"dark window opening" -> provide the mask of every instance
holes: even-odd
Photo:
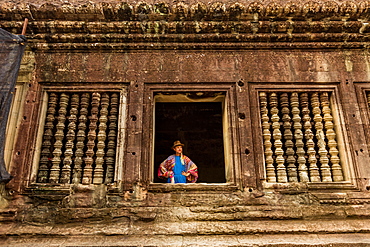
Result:
[[[166,180],[158,179],[157,172],[160,163],[170,155],[174,153],[171,148],[175,140],[179,140],[184,144],[183,153],[191,159],[198,167],[199,177],[197,183],[226,183],[225,172],[224,145],[223,138],[223,107],[222,102],[175,102],[156,102],[155,109],[155,121],[154,176],[154,182],[160,183],[164,183]]]

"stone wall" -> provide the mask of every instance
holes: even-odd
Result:
[[[333,1],[286,1],[204,3],[191,1],[184,3],[88,2],[43,3],[35,1],[20,3],[5,1],[0,4],[0,27],[15,33],[20,33],[24,18],[30,18],[27,31],[28,47],[17,84],[22,96],[18,95],[19,109],[13,109],[13,125],[9,129],[12,137],[8,148],[8,169],[15,179],[1,188],[0,215],[0,244],[20,246],[140,246],[369,246],[370,163],[368,146],[370,142],[368,96],[370,73],[368,43],[368,24],[369,2]],[[121,93],[115,177],[113,183],[37,183],[39,160],[42,149],[44,125],[48,110],[47,92],[103,93],[112,91]],[[225,108],[227,163],[227,184],[179,184],[173,185],[153,183],[153,97],[155,92],[199,92],[221,92],[226,95]],[[339,182],[270,182],[266,174],[260,92],[281,93],[330,92],[337,140],[344,180]]]

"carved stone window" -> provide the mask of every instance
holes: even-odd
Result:
[[[148,85],[147,91],[149,94],[149,107],[146,115],[153,115],[153,121],[146,124],[143,130],[149,130],[149,132],[144,131],[145,135],[152,141],[145,144],[146,146],[147,155],[150,159],[151,166],[148,167],[149,173],[147,179],[153,183],[151,188],[157,188],[160,184],[166,182],[157,178],[157,170],[160,163],[166,158],[173,153],[171,146],[175,140],[179,140],[185,144],[184,153],[197,164],[199,173],[198,184],[215,184],[238,185],[237,174],[239,170],[240,158],[234,149],[237,145],[231,145],[231,142],[237,142],[237,132],[230,126],[235,126],[236,119],[234,114],[229,114],[235,95],[234,88],[229,85],[220,85],[211,87],[203,88],[197,85],[185,86],[179,90],[177,86],[164,88],[160,85]]]
[[[195,163],[199,165],[198,170],[200,175],[197,182],[204,183],[226,183],[223,131],[223,106],[225,97],[225,93],[215,92],[191,92],[189,93],[171,93],[163,94],[159,93],[155,95],[155,140],[154,173],[157,171],[159,164],[173,152],[170,148],[174,140],[180,140],[185,144],[184,149],[184,153],[190,157]],[[163,182],[163,180],[159,180],[154,174],[154,182]]]
[[[261,125],[263,139],[264,161],[264,165],[266,181],[270,183],[309,182],[342,182],[346,180],[346,172],[344,152],[340,152],[342,144],[341,137],[341,132],[338,128],[338,116],[337,111],[334,106],[333,91],[329,90],[288,91],[276,91],[260,90],[258,94]]]
[[[54,91],[50,90],[45,93],[45,106],[46,110],[43,111],[43,119],[41,143],[41,150],[39,155],[36,155],[38,159],[38,168],[35,177],[36,183],[67,184],[71,183],[94,184],[105,184],[114,182],[115,178],[117,158],[118,144],[119,123],[121,103],[121,92],[116,90],[108,91],[103,90],[99,91]]]

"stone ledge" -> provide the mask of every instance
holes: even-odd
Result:
[[[0,238],[0,244],[15,247],[36,246],[40,247],[59,246],[122,246],[128,247],[133,246],[190,246],[212,247],[221,246],[238,247],[242,246],[251,247],[314,247],[365,247],[370,245],[370,234],[353,233],[351,234],[272,234],[274,235],[264,234],[236,235],[234,236],[227,235],[205,236],[193,235],[195,236],[170,236],[166,235],[150,236],[146,235],[132,236],[76,236],[21,236],[23,237],[13,236]]]
[[[46,224],[40,225],[30,225],[25,223],[19,224],[5,224],[0,230],[0,237],[4,238],[24,236],[52,236],[56,237],[77,236],[83,236],[87,237],[98,236],[153,236],[157,235],[176,236],[200,236],[223,235],[254,235],[259,234],[264,235],[293,234],[291,235],[316,234],[353,234],[360,233],[370,235],[370,219],[357,220],[313,220],[309,221],[299,220],[288,220],[236,221],[202,222],[197,221],[183,222],[162,222],[164,223],[127,221],[97,222],[90,223],[80,222],[65,224],[56,224],[50,225]]]
[[[170,205],[156,206],[136,206],[132,204],[130,206],[122,207],[73,208],[69,207],[65,208],[46,202],[36,207],[27,209],[19,210],[13,213],[16,218],[8,219],[4,219],[4,223],[9,222],[15,225],[21,222],[25,225],[29,224],[40,225],[69,225],[85,223],[86,224],[100,224],[109,222],[113,224],[121,224],[130,222],[133,224],[139,224],[143,222],[151,222],[154,224],[175,224],[179,222],[190,224],[195,221],[199,224],[210,223],[218,224],[221,222],[276,222],[282,221],[291,222],[295,221],[300,222],[312,222],[321,220],[326,221],[350,222],[360,219],[370,222],[370,205],[357,205],[347,206],[325,205],[312,205],[304,206],[296,204],[292,204],[283,206],[263,205],[257,206],[218,206],[213,205],[193,206]],[[77,200],[85,199],[78,196]],[[94,206],[99,206],[99,204],[94,204]]]
[[[234,191],[238,191],[238,186],[231,184],[214,184],[210,183],[210,184],[205,183],[187,184],[173,184],[157,183],[153,183],[148,186],[148,191],[153,192],[173,192],[190,191],[203,193],[204,192],[211,193],[230,192]]]
[[[262,50],[273,50],[286,49],[290,50],[295,49],[324,49],[328,50],[347,49],[369,49],[369,42],[289,42],[240,42],[236,43],[228,42],[191,43],[187,42],[163,43],[159,42],[125,43],[49,43],[33,42],[27,44],[34,50],[38,50],[48,52],[68,52],[72,50],[75,52],[89,50],[89,52],[108,52],[112,51],[125,53],[124,52],[140,50],[216,50],[240,51],[243,50],[253,50],[257,49]]]

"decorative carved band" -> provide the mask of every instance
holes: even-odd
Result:
[[[115,155],[114,151],[117,141],[116,135],[117,131],[118,99],[118,93],[52,93],[48,94],[48,106],[44,129],[41,155],[37,181],[41,183],[73,183],[96,184],[109,183],[113,182],[114,173]]]
[[[0,20],[22,20],[27,17],[31,20],[63,20],[86,21],[129,21],[133,20],[146,21],[160,20],[173,21],[183,20],[184,21],[190,21],[210,20],[215,21],[238,20],[258,18],[262,19],[281,18],[337,18],[367,18],[370,12],[369,6],[370,1],[366,0],[358,1],[321,0],[309,1],[298,0],[294,1],[265,1],[247,0],[240,2],[233,1],[195,2],[185,2],[159,1],[152,3],[141,1],[137,2],[111,1],[107,0],[102,2],[94,0],[82,2],[73,0],[57,2],[46,2],[40,5],[40,1],[32,0],[25,2],[3,1],[0,7]]]
[[[189,2],[169,3],[165,2],[149,3],[141,1],[137,3],[112,1],[98,2],[90,1],[84,4],[71,1],[51,2],[41,4],[29,2],[17,4],[11,1],[0,4],[0,27],[14,33],[21,33],[24,17],[29,19],[27,35],[30,47],[40,49],[169,49],[174,47],[184,49],[203,49],[203,43],[206,49],[222,48],[226,49],[264,47],[268,49],[279,48],[306,48],[300,43],[310,43],[312,48],[367,48],[370,37],[370,29],[368,20],[370,16],[370,0],[356,1],[336,1],[332,0],[302,1],[258,1],[248,0],[241,2]],[[252,46],[244,45],[253,42]]]
[[[267,92],[260,92],[259,96],[264,147],[266,174],[267,181],[283,183],[290,182],[335,182],[344,181],[337,145],[335,128],[334,128],[332,112],[330,105],[330,92],[310,92],[306,93],[288,92],[275,93]]]

